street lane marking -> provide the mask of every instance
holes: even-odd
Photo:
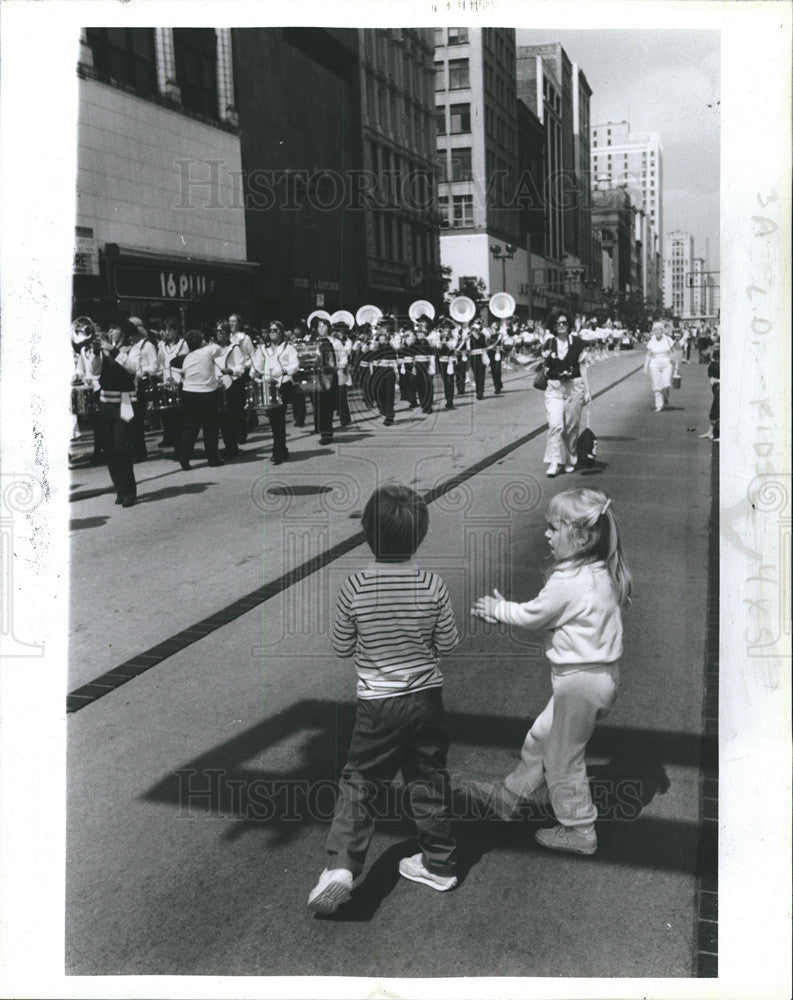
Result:
[[[358,547],[365,542],[365,535],[361,531],[283,574],[275,580],[234,601],[226,607],[98,676],[92,681],[79,687],[67,695],[67,713],[76,712],[103,697],[130,680],[247,613]],[[428,505],[545,432],[549,426],[545,423],[451,477],[423,495]],[[594,394],[593,399],[604,395],[643,369],[641,364]]]

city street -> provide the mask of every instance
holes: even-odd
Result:
[[[264,417],[243,448],[244,459],[209,469],[200,449],[189,472],[159,454],[149,434],[149,461],[136,467],[139,503],[128,510],[117,506],[105,467],[78,467],[72,473],[66,951],[69,974],[682,977],[715,974],[716,910],[715,814],[709,813],[717,762],[714,704],[706,695],[713,467],[718,447],[698,436],[707,429],[711,392],[704,366],[685,365],[669,411],[655,413],[641,348],[604,358],[591,368],[592,422],[599,446],[596,468],[547,480],[542,460],[546,434],[543,396],[523,369],[506,373],[504,396],[476,401],[471,389],[447,412],[436,379],[436,412],[426,416],[400,402],[391,428],[372,411],[353,406],[353,423],[322,449],[317,438],[288,424],[289,463],[273,468]],[[620,698],[588,746],[588,767],[601,816],[598,853],[590,858],[546,852],[533,840],[539,821],[460,820],[460,885],[445,895],[399,878],[397,861],[416,850],[409,825],[396,816],[379,821],[363,882],[334,918],[315,918],[305,902],[324,865],[324,843],[353,721],[356,677],[352,662],[334,657],[329,635],[340,582],[371,559],[360,533],[359,516],[373,488],[391,479],[409,484],[430,499],[430,530],[417,559],[444,577],[451,595],[462,644],[442,662],[452,778],[496,778],[512,768],[528,726],[550,696],[549,670],[537,637],[471,618],[472,602],[495,586],[510,599],[527,600],[539,592],[548,563],[545,515],[550,496],[573,485],[592,485],[611,495],[637,594],[626,615]]]

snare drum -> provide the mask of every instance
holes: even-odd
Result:
[[[270,380],[266,382],[257,378],[252,378],[248,384],[246,406],[247,410],[261,408],[270,409],[283,405],[278,389],[278,384],[276,380]]]
[[[95,410],[95,406],[94,389],[89,385],[72,385],[71,410],[75,416],[87,416],[93,414]]]
[[[296,385],[304,392],[310,393],[319,392],[322,388],[320,373],[320,355],[316,348],[309,351],[298,352],[299,367],[293,378]]]
[[[172,381],[168,381],[157,385],[154,389],[152,400],[153,409],[159,412],[168,410],[179,409],[181,404],[180,389],[177,383]]]

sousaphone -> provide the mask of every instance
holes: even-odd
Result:
[[[359,308],[355,316],[356,324],[360,327],[364,326],[368,324],[373,328],[379,323],[383,316],[383,312],[376,305],[367,304]]]

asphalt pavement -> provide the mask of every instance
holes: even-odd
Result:
[[[379,976],[692,976],[698,971],[704,899],[715,890],[715,843],[702,819],[702,781],[716,765],[715,735],[704,723],[712,445],[697,436],[707,429],[710,391],[703,366],[687,365],[670,410],[656,415],[636,350],[599,361],[592,370],[592,424],[600,444],[595,469],[549,480],[544,475],[544,402],[524,371],[509,372],[504,396],[475,401],[470,390],[455,409],[424,416],[401,405],[390,428],[366,410],[325,449],[309,433],[289,427],[291,462],[277,468],[264,464],[270,445],[263,428],[253,434],[244,459],[212,470],[199,460],[189,473],[162,457],[137,466],[140,504],[127,510],[116,506],[103,468],[78,468],[73,472],[70,691],[91,690],[69,702],[66,971],[73,974],[190,974]],[[549,555],[543,535],[548,498],[573,484],[597,485],[612,497],[638,594],[626,614],[622,688],[616,705],[589,743],[588,766],[599,808],[599,851],[591,858],[550,854],[533,841],[540,820],[460,820],[461,885],[443,895],[398,877],[398,860],[416,850],[409,826],[395,807],[379,820],[364,879],[349,906],[329,920],[311,916],[305,902],[322,868],[335,781],[343,764],[354,713],[355,681],[352,663],[334,658],[328,636],[340,580],[370,559],[358,536],[360,511],[372,489],[392,477],[430,495],[430,530],[418,558],[447,579],[463,644],[442,663],[453,777],[494,778],[512,768],[526,730],[550,695],[549,670],[535,638],[471,619],[474,597],[497,586],[508,598],[528,599],[540,588]]]

